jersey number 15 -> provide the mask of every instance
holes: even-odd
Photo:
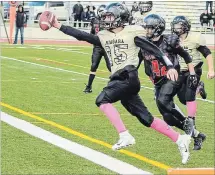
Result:
[[[110,57],[110,63],[112,67],[113,65],[113,60],[114,62],[114,63],[118,65],[125,61],[127,58],[127,54],[122,50],[128,49],[128,44],[116,44],[113,46],[114,48],[112,53],[111,50],[110,46],[104,46],[106,47],[106,51],[108,55],[109,59]]]

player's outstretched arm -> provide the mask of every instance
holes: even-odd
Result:
[[[167,78],[173,81],[176,81],[178,79],[178,75],[177,71],[173,68],[173,64],[172,63],[159,48],[152,43],[145,39],[144,37],[136,36],[134,39],[135,44],[142,49],[147,51],[148,52],[152,54],[167,67]]]
[[[142,49],[147,51],[148,52],[152,54],[160,61],[166,66],[169,68],[172,68],[173,66],[173,64],[171,62],[159,48],[155,45],[144,38],[145,37],[136,36],[134,39],[135,44]]]
[[[58,21],[56,17],[55,18],[55,19],[52,25],[54,27],[58,29],[64,33],[68,35],[72,36],[79,40],[88,42],[89,43],[94,45],[101,46],[101,43],[98,36],[82,31],[69,26],[61,25]]]

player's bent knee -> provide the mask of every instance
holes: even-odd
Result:
[[[160,107],[162,109],[167,110],[167,107],[168,103],[165,99],[164,101],[164,98],[160,97],[159,96],[156,100],[158,107]]]
[[[163,118],[166,123],[171,126],[175,126],[174,122],[173,121],[173,116],[171,114],[165,113],[163,114]]]
[[[190,94],[186,96],[186,100],[185,105],[186,103],[186,102],[190,102],[195,101],[196,97],[196,95],[194,94]]]
[[[178,98],[181,104],[182,103],[184,105],[186,105],[186,100],[183,98]]]
[[[140,117],[137,117],[141,124],[142,123],[144,126],[149,127],[150,127],[154,119],[154,117],[149,113],[144,113],[146,114],[143,113],[138,115]]]
[[[109,99],[104,91],[102,91],[97,98],[95,103],[96,103],[97,106],[100,107],[100,105],[108,103],[111,103],[110,99]]]

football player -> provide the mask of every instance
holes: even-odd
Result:
[[[155,85],[156,95],[156,101],[158,108],[164,119],[170,126],[175,126],[183,130],[187,134],[192,135],[200,132],[195,129],[195,131],[193,127],[193,122],[191,118],[187,118],[174,103],[173,100],[174,96],[179,92],[182,86],[184,79],[180,75],[178,81],[174,82],[169,80],[165,77],[166,72],[166,68],[160,61],[155,58],[149,53],[145,51],[142,51],[142,55],[144,59],[145,71],[147,75],[151,77]],[[164,32],[166,23],[164,19],[158,15],[152,14],[145,18],[144,23],[145,23],[144,27],[147,32],[146,37],[162,50],[161,51],[166,54],[173,64],[176,70],[180,73],[180,69],[179,60],[178,56],[181,56],[184,60],[187,67],[187,71],[190,75],[186,78],[190,85],[197,86],[197,77],[195,73],[193,65],[191,62],[192,60],[188,53],[180,46],[180,41],[178,36],[174,34],[167,35],[162,33]],[[196,139],[196,137],[193,138]]]
[[[106,7],[105,11],[102,15],[101,22],[106,29],[101,31],[96,35],[93,35],[79,30],[72,27],[59,24],[56,17],[53,26],[57,28],[64,33],[72,36],[79,40],[87,41],[92,44],[100,46],[104,48],[110,60],[111,70],[111,76],[107,86],[102,91],[96,99],[96,104],[100,109],[104,113],[114,126],[119,134],[120,139],[112,148],[113,150],[117,150],[127,146],[135,144],[135,139],[128,131],[123,123],[117,110],[112,104],[120,100],[122,105],[145,126],[153,129],[160,133],[165,135],[178,145],[182,158],[182,163],[186,164],[189,158],[189,152],[190,136],[186,135],[181,135],[168,126],[164,121],[154,117],[152,115],[148,110],[141,99],[138,94],[140,90],[140,83],[137,70],[140,62],[138,55],[140,48],[152,53],[156,57],[167,67],[167,77],[175,82],[178,77],[177,71],[174,69],[172,64],[166,56],[154,45],[146,40],[141,36],[145,35],[145,32],[141,26],[124,26],[125,23],[128,22],[129,12],[125,6],[119,3],[112,3]]]
[[[206,47],[206,42],[204,38],[201,34],[202,33],[196,33],[190,32],[191,26],[191,24],[189,20],[184,16],[176,16],[173,20],[171,24],[171,28],[172,32],[173,33],[179,36],[181,43],[182,46],[188,51],[192,58],[194,66],[195,66],[195,71],[198,76],[197,77],[197,85],[202,75],[202,68],[203,62],[201,56],[201,54],[206,58],[208,66],[208,70],[207,77],[209,79],[213,79],[215,75],[214,73],[213,60],[211,52],[207,46]],[[187,80],[187,79],[190,75],[189,73],[186,65],[182,59],[180,59],[181,71],[181,77],[183,77],[183,86],[178,94],[179,99],[182,104],[187,105],[187,109],[189,117],[194,119],[195,122],[196,110],[197,112],[196,94],[197,86],[192,86]],[[196,137],[194,145],[194,150],[198,150],[201,149],[201,145],[204,140],[205,140],[206,136],[202,133],[196,133],[195,136]]]
[[[131,16],[133,16],[132,25],[141,25],[142,23],[142,19],[146,16],[150,14],[148,13],[152,13],[153,2],[151,1],[140,1],[138,5],[139,9],[140,10],[136,12]]]
[[[102,56],[105,58],[106,64],[107,67],[110,72],[111,70],[111,69],[108,57],[106,54],[106,53],[102,47],[94,45],[93,50],[92,57],[92,63],[90,72],[89,76],[88,83],[86,86],[85,90],[83,92],[87,93],[91,93],[92,91],[92,84],[96,74],[96,71],[100,63]],[[92,19],[91,24],[91,34],[95,34],[95,35],[100,31],[102,30],[101,25],[99,23],[99,18],[101,18],[101,15],[105,9],[106,5],[102,5],[98,7],[97,12],[97,17]]]

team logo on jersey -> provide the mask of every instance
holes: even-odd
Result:
[[[115,44],[119,44],[124,43],[124,40],[122,39],[114,39],[106,41],[106,45]]]

